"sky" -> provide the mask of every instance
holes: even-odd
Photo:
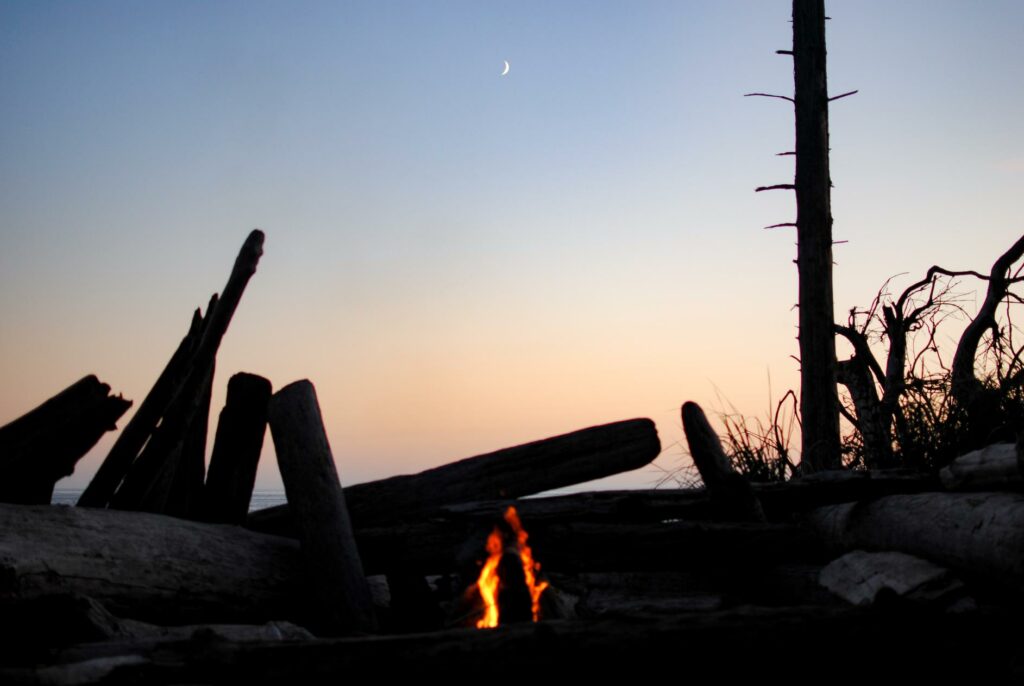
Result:
[[[792,109],[785,101],[742,97],[746,92],[792,93],[792,60],[774,51],[791,47],[790,3],[779,0],[588,2],[202,2],[0,1],[0,424],[10,421],[86,374],[94,373],[138,406],[186,330],[193,310],[222,288],[243,239],[256,226],[266,231],[265,252],[220,349],[212,407],[218,414],[229,376],[239,371],[263,374],[278,388],[303,377],[314,382],[343,485],[421,470],[449,461],[610,421],[645,416],[656,421],[664,449],[654,466],[602,482],[603,487],[646,487],[684,463],[679,407],[686,400],[756,416],[797,382],[795,234],[761,227],[795,219],[791,192],[753,193],[755,186],[792,182],[792,132]],[[985,270],[1022,233],[1018,202],[1024,171],[1024,4],[1016,0],[828,1],[829,87],[833,94],[859,89],[830,108],[834,236],[836,318],[869,302],[886,277],[908,284],[932,265]],[[60,487],[84,487],[114,440],[109,433]],[[257,487],[280,486],[269,435]]]

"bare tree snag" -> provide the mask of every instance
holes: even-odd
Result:
[[[1001,302],[1006,298],[1010,285],[1018,280],[1009,278],[1010,267],[1024,256],[1024,236],[1021,236],[993,265],[987,278],[988,286],[985,299],[975,317],[965,329],[958,343],[952,364],[952,394],[958,406],[966,410],[971,424],[975,426],[985,424],[984,387],[975,374],[975,362],[978,347],[985,332],[996,327],[995,313]]]
[[[661,449],[655,425],[650,419],[634,419],[594,427],[454,462],[413,475],[403,475],[351,486],[344,490],[352,519],[358,526],[418,518],[432,513],[444,505],[488,499],[514,498],[572,485],[639,468],[655,460]],[[261,530],[287,530],[288,511],[285,505],[254,513]]]
[[[1024,495],[1007,493],[923,493],[914,495],[892,495],[872,501],[823,507],[809,512],[807,522],[827,543],[846,549],[905,552],[995,582],[1012,591],[1024,593]]]
[[[298,529],[301,547],[315,594],[320,601],[323,632],[332,633],[374,630],[375,624],[372,603],[333,457],[325,431],[314,387],[307,379],[290,384],[274,395],[269,403],[268,416],[283,483],[294,520]]]
[[[801,372],[802,468],[808,472],[841,467],[840,448],[832,283],[832,219],[830,205],[829,143],[824,0],[793,0],[793,50],[795,95],[796,163],[795,186],[797,210],[799,293],[799,336]]]
[[[221,297],[214,296],[200,330],[198,342],[183,364],[183,373],[177,380],[156,426],[141,452],[131,465],[120,487],[109,501],[110,507],[172,513],[192,517],[197,516],[198,494],[202,487],[202,471],[197,456],[205,451],[205,430],[209,409],[209,385],[212,381],[216,353],[247,284],[253,274],[263,250],[264,234],[258,230],[253,230],[241,248]]]
[[[228,383],[226,403],[220,415],[204,491],[204,519],[208,521],[241,524],[246,521],[267,425],[267,408],[272,392],[271,382],[260,376],[243,372],[233,375]]]
[[[739,521],[765,521],[765,516],[760,503],[745,478],[734,470],[722,447],[720,440],[708,421],[702,409],[695,402],[686,402],[681,409],[683,425],[691,455],[705,485],[713,506],[720,518]]]
[[[88,452],[106,431],[115,429],[115,423],[133,403],[118,396],[111,396],[109,385],[101,383],[93,374],[80,380],[28,413],[0,428],[0,502],[31,504],[50,504],[55,482],[72,473],[78,460]]]

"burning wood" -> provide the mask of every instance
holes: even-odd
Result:
[[[517,603],[514,599],[524,589],[528,595],[529,617],[536,623],[540,618],[540,596],[549,585],[547,581],[538,581],[536,575],[540,570],[540,564],[534,560],[531,548],[527,543],[528,535],[522,526],[515,508],[509,506],[504,515],[504,521],[508,529],[509,537],[500,525],[496,525],[487,540],[486,548],[488,555],[475,586],[484,605],[484,615],[476,624],[477,628],[494,628],[499,625],[502,608],[515,607]],[[505,561],[512,557],[511,564]]]

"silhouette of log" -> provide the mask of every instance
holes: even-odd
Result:
[[[1010,443],[992,445],[966,454],[957,458],[939,472],[944,487],[950,490],[1020,490],[1024,485],[1024,478],[1019,467],[1016,446]]]
[[[148,443],[132,465],[121,486],[111,499],[110,506],[117,508],[171,513],[191,517],[198,516],[198,500],[195,496],[202,491],[203,471],[197,468],[198,443],[202,443],[202,452],[205,453],[205,430],[209,409],[208,386],[212,381],[216,353],[249,280],[254,273],[263,250],[264,234],[258,230],[253,230],[241,248],[223,292],[217,300],[212,300],[197,347],[188,363],[189,370],[183,383],[177,391]]]
[[[319,599],[320,630],[329,634],[373,630],[375,623],[370,595],[334,461],[324,427],[314,387],[307,379],[288,385],[272,397],[268,409],[268,417],[284,487],[298,531],[301,548],[315,596]]]
[[[278,619],[302,619],[309,606],[304,601],[298,546],[294,540],[254,533],[234,526],[197,523],[156,514],[72,507],[0,505],[0,597],[29,598],[56,593],[75,592],[96,599],[118,616],[164,624],[182,624],[212,622],[262,622]]]
[[[721,519],[739,521],[765,521],[765,515],[761,505],[746,479],[735,471],[724,452],[719,438],[708,421],[702,409],[695,402],[686,402],[682,407],[682,420],[691,456],[700,473],[717,515]]]
[[[55,482],[72,473],[78,460],[88,452],[106,431],[115,429],[115,423],[133,403],[120,396],[111,396],[109,385],[101,383],[94,374],[83,378],[21,417],[0,428],[0,501],[27,504],[50,504]]]
[[[236,374],[229,380],[225,406],[221,412],[204,491],[204,521],[244,524],[248,511],[267,425],[267,408],[272,392],[271,382],[260,376],[243,372]]]
[[[107,507],[113,495],[167,409],[168,405],[181,387],[190,370],[189,364],[202,332],[204,320],[198,308],[194,313],[188,331],[148,394],[120,434],[103,462],[77,502],[78,506],[97,507]]]
[[[635,469],[650,463],[660,453],[660,444],[654,423],[648,419],[634,419],[594,427],[458,461],[413,475],[406,475],[350,486],[344,490],[353,522],[358,526],[419,518],[449,504],[496,498],[513,498],[576,484]],[[289,531],[287,506],[277,506],[250,515],[249,524],[253,529],[283,533]]]
[[[1024,495],[1005,493],[922,493],[914,495],[894,495],[867,502],[850,503],[819,508],[807,514],[808,524],[828,543],[839,548],[905,552],[999,584],[1018,593],[1024,591]]]

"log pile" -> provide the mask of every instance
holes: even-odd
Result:
[[[612,491],[541,497],[536,494],[644,466],[662,450],[654,422],[640,418],[596,426],[464,459],[421,472],[342,488],[312,383],[303,379],[274,392],[271,381],[247,372],[231,376],[207,471],[204,461],[217,349],[262,251],[263,234],[254,231],[242,247],[223,293],[194,316],[191,327],[75,507],[48,506],[54,484],[131,405],[93,377],[85,378],[0,431],[0,561],[0,610],[7,621],[0,642],[0,679],[5,683],[186,683],[324,681],[363,666],[380,674],[530,667],[573,661],[575,674],[600,674],[623,659],[655,662],[683,650],[695,659],[719,661],[719,674],[748,673],[793,672],[778,656],[798,645],[806,656],[799,665],[818,674],[859,640],[875,654],[898,658],[908,636],[915,647],[950,650],[940,667],[899,661],[909,674],[1010,674],[1023,662],[1020,648],[996,628],[1013,619],[1024,587],[1024,498],[1018,447],[996,446],[960,458],[939,475],[903,471],[821,472],[785,483],[751,484],[733,470],[704,412],[694,402],[682,405],[682,419],[689,447],[706,487],[697,489]],[[542,623],[513,624],[482,632],[471,628],[482,609],[476,586],[489,536],[509,506],[516,507],[548,590],[540,597]],[[288,505],[248,514],[257,465],[269,426]],[[979,665],[969,657],[981,645],[994,657]]]

